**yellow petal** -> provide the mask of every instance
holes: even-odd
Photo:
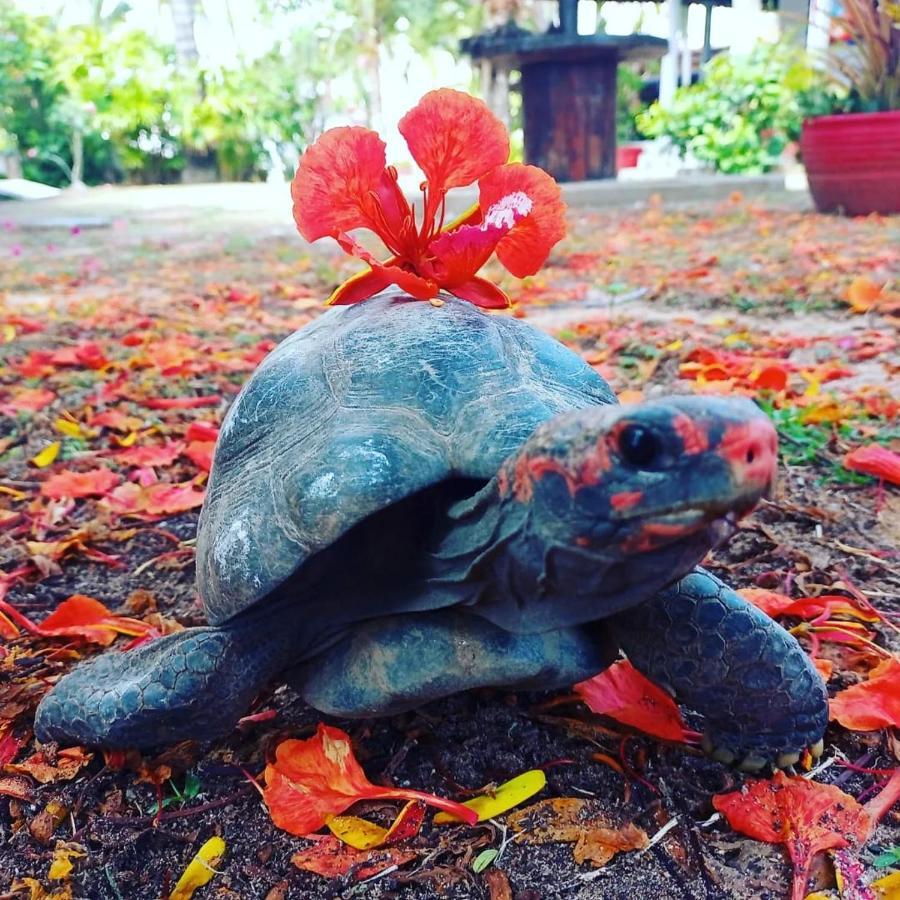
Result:
[[[546,784],[546,776],[542,770],[530,770],[499,786],[493,794],[477,796],[467,801],[463,805],[476,811],[480,822],[500,815],[538,793]],[[448,813],[440,812],[433,817],[436,824],[450,823],[461,821]]]
[[[871,886],[876,892],[877,896],[883,900],[900,900],[900,871],[896,871],[873,882]]]
[[[55,441],[47,446],[37,454],[29,461],[38,468],[43,468],[48,466],[54,462],[59,453],[61,445],[60,441]]]
[[[219,837],[212,837],[204,843],[183,873],[169,896],[169,900],[189,900],[196,890],[208,883],[216,873],[215,866],[219,864],[225,853],[226,849],[225,842]]]
[[[127,448],[132,446],[136,441],[138,437],[138,432],[132,430],[129,434],[121,438],[115,438],[117,444],[121,447]]]
[[[73,868],[72,858],[83,858],[86,854],[82,846],[78,844],[67,844],[60,841],[55,848],[52,861],[48,873],[48,879],[53,880],[64,880],[68,878]]]
[[[354,816],[333,816],[327,822],[327,827],[341,841],[358,850],[367,850],[382,845],[388,833],[387,829],[362,818]]]
[[[66,436],[74,438],[82,438],[85,436],[78,422],[63,418],[56,418],[54,425],[58,431]]]

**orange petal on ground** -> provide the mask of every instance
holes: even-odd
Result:
[[[84,472],[76,472],[69,470],[65,470],[52,476],[41,485],[41,494],[52,499],[60,499],[67,497],[72,499],[93,496],[104,496],[116,485],[120,482],[120,477],[104,467]]]
[[[645,677],[629,661],[618,661],[593,678],[575,685],[574,690],[593,712],[604,715],[649,734],[667,740],[686,742],[690,736],[685,727],[680,711],[672,698],[664,691]]]
[[[874,282],[866,276],[859,276],[853,279],[846,292],[846,298],[854,312],[863,313],[871,309],[882,297],[883,286]]]
[[[477,821],[477,813],[455,802],[414,790],[380,787],[369,782],[353,753],[349,735],[339,729],[319,723],[315,736],[306,740],[288,739],[277,746],[275,763],[267,766],[265,772],[266,787],[264,797],[274,823],[279,827],[295,835],[306,835],[316,831],[325,825],[328,818],[338,815],[360,799],[391,799],[418,800],[449,811],[471,824]]]
[[[733,829],[761,841],[785,845],[794,867],[792,900],[800,900],[804,897],[809,866],[814,855],[823,850],[848,847],[851,843],[860,846],[866,841],[871,824],[871,816],[854,798],[834,786],[811,781],[800,777],[790,777],[778,770],[771,780],[752,781],[741,790],[712,797],[713,806],[723,814]]]
[[[89,596],[77,594],[66,599],[45,619],[37,627],[37,632],[46,637],[75,637],[106,646],[112,643],[118,633],[135,637],[144,635],[154,630],[151,625],[134,618],[115,615],[101,602]]]
[[[867,681],[852,686],[838,693],[830,702],[830,717],[849,729],[859,731],[873,731],[890,727],[900,727],[900,661],[895,656],[883,661],[870,672]]]
[[[843,463],[847,469],[880,478],[893,484],[900,485],[900,455],[878,444],[872,444],[857,448],[845,455]]]

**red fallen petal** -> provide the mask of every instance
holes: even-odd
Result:
[[[878,444],[872,444],[862,447],[858,447],[846,455],[844,459],[845,468],[880,478],[894,484],[900,485],[900,454],[895,453]]]
[[[669,740],[685,742],[689,736],[679,710],[674,701],[668,694],[641,674],[630,662],[620,660],[598,675],[573,687],[575,691],[593,712],[608,716],[654,736]]]
[[[754,386],[763,389],[777,391],[784,390],[787,386],[789,374],[785,368],[780,366],[769,366],[764,368],[754,377],[751,380]]]
[[[222,401],[222,397],[218,395],[208,395],[210,396],[136,399],[138,403],[150,409],[162,410],[181,409],[189,409],[218,406]]]
[[[450,288],[450,292],[459,298],[482,308],[493,309],[505,309],[511,307],[511,302],[508,296],[497,286],[483,278],[473,277],[472,279],[462,284]]]
[[[157,483],[144,488],[145,496],[145,501],[143,505],[143,512],[155,516],[165,516],[188,511],[202,505],[206,492],[202,490],[196,490],[191,482],[182,484]]]
[[[431,242],[428,249],[436,258],[434,265],[435,276],[440,286],[450,289],[459,284],[469,281],[487,261],[493,253],[500,240],[512,226],[511,222],[508,227],[501,225],[491,225],[486,227],[474,225],[466,225],[449,232],[443,232]]]
[[[192,441],[184,451],[184,455],[189,459],[201,470],[205,472],[211,471],[214,454],[215,445],[215,441]]]
[[[486,221],[490,221],[491,209],[501,209],[511,203],[509,199],[524,194],[532,203],[531,211],[514,225],[510,231],[498,244],[497,255],[507,270],[517,277],[525,277],[538,272],[554,245],[566,235],[565,206],[562,200],[559,186],[552,177],[538,167],[519,164],[499,166],[479,180],[479,204]]]
[[[460,91],[444,88],[426,93],[418,104],[401,119],[398,126],[414,159],[426,177],[432,196],[439,200],[442,192],[454,187],[469,185],[492,169],[505,163],[509,155],[509,141],[505,126],[482,101]]]
[[[152,630],[152,625],[133,618],[115,615],[100,601],[85,595],[73,595],[62,602],[57,609],[37,626],[37,633],[45,637],[79,637],[85,640],[107,646],[112,643],[118,633],[133,636],[145,635]]]
[[[63,471],[51,477],[41,485],[41,495],[56,500],[66,497],[72,499],[93,496],[102,496],[108,493],[121,479],[109,469],[100,468],[91,471],[79,473],[68,470]]]
[[[177,457],[184,451],[184,443],[168,440],[165,444],[133,447],[115,454],[114,459],[120,464],[139,467],[149,466],[166,467],[172,464]]]
[[[292,856],[291,860],[294,865],[303,870],[309,871],[326,878],[336,878],[348,876],[352,869],[354,881],[360,881],[372,877],[387,868],[400,866],[416,857],[415,851],[389,847],[370,850],[356,850],[344,844],[337,838],[332,835],[323,836],[311,835],[306,839],[316,841],[313,845],[301,849]]]
[[[39,411],[52,403],[56,398],[56,393],[44,388],[23,388],[16,392],[9,401],[0,408],[7,415],[14,415],[19,411]]]
[[[900,727],[900,661],[895,656],[883,661],[870,672],[867,681],[850,687],[838,693],[830,702],[830,717],[848,729],[860,731],[873,731],[890,727]]]
[[[326,305],[351,305],[373,296],[391,284],[390,280],[383,270],[377,271],[369,268],[349,278],[338,287],[326,301]]]
[[[822,850],[847,847],[851,841],[859,847],[866,841],[872,821],[870,814],[852,797],[834,786],[810,781],[801,777],[789,777],[779,770],[771,780],[761,780],[752,782],[739,791],[712,796],[713,805],[735,830],[761,841],[785,844],[794,867],[792,900],[801,900],[806,894],[806,882],[810,864],[814,855]]]
[[[385,144],[374,131],[360,127],[340,127],[327,130],[303,154],[292,184],[293,214],[299,233],[309,241],[362,227],[372,227],[373,202],[370,193],[379,190],[385,166]]]
[[[469,825],[477,821],[477,813],[462,805],[436,796],[409,789],[380,787],[371,783],[353,754],[349,736],[342,730],[319,723],[315,736],[306,740],[289,739],[280,743],[275,752],[275,763],[266,766],[264,798],[275,825],[295,835],[306,835],[324,826],[328,818],[341,813],[360,799],[390,799],[419,800],[461,816]]]
[[[196,441],[213,441],[217,440],[219,433],[219,427],[214,423],[202,421],[195,421],[190,423],[185,433],[185,437],[189,442]]]

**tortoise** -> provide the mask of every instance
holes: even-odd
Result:
[[[41,740],[145,748],[188,738],[211,739],[225,735],[268,681],[279,675],[320,712],[343,717],[390,715],[475,686],[554,689],[595,676],[622,652],[641,671],[706,718],[705,746],[718,760],[752,769],[791,765],[806,746],[819,753],[827,715],[825,686],[794,637],[697,564],[770,489],[776,466],[776,434],[768,418],[748,399],[676,395],[620,406],[607,383],[578,355],[523,320],[484,312],[446,294],[436,305],[415,300],[394,289],[354,306],[333,308],[279,344],[246,383],[224,420],[197,535],[197,585],[210,626],[186,629],[124,653],[112,651],[80,665],[60,680],[39,706],[34,729]]]

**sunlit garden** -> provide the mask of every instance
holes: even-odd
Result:
[[[191,0],[0,3],[0,897],[56,900],[361,897],[508,900],[690,898],[878,900],[900,896],[900,396],[900,17],[896,3],[851,0],[829,9],[803,3],[369,2]]]

